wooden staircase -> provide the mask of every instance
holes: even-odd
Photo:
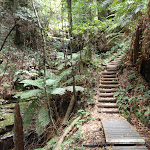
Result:
[[[101,74],[100,88],[99,101],[98,99],[99,103],[98,105],[97,103],[97,107],[99,108],[98,112],[101,113],[119,113],[119,109],[117,108],[116,97],[115,99],[114,95],[117,90],[117,88],[120,86],[118,85],[117,72],[118,66],[121,60],[122,56],[119,56],[119,57],[112,61],[107,65],[106,70],[104,70]]]

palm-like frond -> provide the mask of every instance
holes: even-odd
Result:
[[[24,113],[23,118],[23,123],[24,129],[27,129],[30,124],[32,120],[35,115],[35,113],[38,109],[38,106],[40,101],[38,100],[33,100],[31,104],[29,106]]]
[[[38,116],[36,120],[36,130],[39,135],[41,134],[44,128],[48,125],[50,121],[48,111],[46,108],[40,108],[39,113],[38,111]]]

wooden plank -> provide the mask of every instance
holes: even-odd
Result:
[[[100,84],[99,87],[102,88],[118,88],[120,86],[116,84],[106,85]]]
[[[139,134],[133,126],[129,124],[126,120],[120,119],[113,117],[115,118],[112,118],[102,119],[102,122],[103,126],[106,139],[106,143],[109,144],[145,144],[145,141],[144,140]]]
[[[100,89],[100,92],[107,93],[116,92],[118,90],[116,89],[112,88],[114,89]]]
[[[118,81],[118,78],[101,78],[102,81]]]
[[[99,96],[102,97],[113,97],[115,93],[100,93]]]
[[[116,102],[116,98],[112,97],[114,98],[101,98],[97,101],[102,102]]]
[[[101,103],[96,105],[98,106],[96,107],[105,108],[117,108],[117,104],[115,103]]]
[[[108,146],[107,145],[106,150],[149,150],[145,147],[147,146]]]
[[[117,108],[101,108],[96,112],[101,113],[119,113],[119,109]]]
[[[101,75],[101,77],[106,78],[116,78],[116,77],[115,73],[114,75]]]

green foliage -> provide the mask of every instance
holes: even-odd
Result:
[[[134,18],[136,15],[138,19],[138,13],[142,12],[140,11],[145,11],[147,7],[148,1],[149,0],[140,0],[132,1],[126,0],[122,1],[114,0],[112,4],[109,6],[109,10],[113,13],[114,13],[114,17],[113,19],[115,22],[115,26],[111,28],[113,29],[111,30],[113,30],[119,26],[121,27],[125,27],[129,26],[132,22],[133,20],[134,22]]]
[[[34,80],[24,80],[19,83],[23,83],[25,87],[26,86],[30,86],[28,85],[32,86],[39,87],[37,88],[43,89],[43,79],[38,79]],[[49,81],[48,82],[49,84]]]
[[[35,118],[35,113],[38,109],[39,104],[39,100],[33,100],[29,106],[24,113],[23,118],[23,123],[24,129],[27,129],[31,122],[33,118],[34,116]]]
[[[85,88],[84,88],[80,86],[75,86],[75,90],[78,91],[82,92],[85,91]],[[65,87],[66,90],[69,91],[73,92],[73,86],[69,86]]]
[[[27,90],[19,93],[14,96],[14,98],[26,99],[30,99],[31,98],[40,96],[40,92],[41,93],[43,92],[39,89],[34,89],[32,90]]]
[[[64,95],[66,91],[66,89],[62,88],[56,88],[52,90],[51,94],[54,95],[58,95],[56,94],[60,95]]]
[[[150,91],[148,87],[142,83],[141,84],[140,78],[137,78],[137,76],[138,76],[136,72],[132,70],[129,71],[129,76],[128,80],[131,84],[124,89],[118,91],[115,95],[117,98],[117,102],[118,106],[123,113],[125,117],[130,119],[131,112],[132,113],[134,113],[136,117],[138,117],[142,122],[143,123],[148,126],[149,124],[149,105]]]
[[[46,108],[40,108],[38,112],[38,115],[36,121],[36,130],[39,135],[42,133],[45,128],[50,122],[48,111]]]
[[[0,99],[0,112],[2,108],[2,104],[4,101],[4,99]],[[4,119],[4,117],[2,113],[0,115],[0,120],[3,119]]]
[[[25,112],[24,117],[24,128],[26,129],[31,122],[34,116],[34,113],[39,109],[38,114],[36,120],[36,129],[38,134],[40,135],[44,129],[49,123],[50,121],[47,109],[42,107],[43,103],[42,100],[44,100],[45,94],[44,96],[45,91],[44,86],[44,80],[40,78],[39,78],[35,80],[24,80],[19,83],[24,84],[25,87],[29,87],[30,89],[31,90],[22,91],[22,92],[17,94],[13,97],[18,98],[19,98],[22,100],[32,100],[32,102],[28,108]],[[50,73],[47,73],[46,85],[47,91],[48,96],[50,97],[54,95],[63,95],[67,92],[65,91],[69,91],[73,92],[73,86],[69,86],[65,87],[61,86],[61,84],[64,79],[65,78],[72,73],[72,69],[70,68],[68,68],[58,75],[54,75]],[[82,92],[86,90],[84,88],[79,86],[75,86],[76,91],[79,91]],[[68,83],[72,80],[69,80],[69,82],[66,81],[64,85],[67,83]],[[40,107],[39,104],[41,105]],[[40,98],[40,102],[39,101]],[[38,105],[39,107],[38,109]],[[51,76],[48,76],[49,75]]]
[[[48,142],[47,141],[47,145],[49,145],[48,149],[53,149],[54,148],[57,141],[58,140],[56,136],[54,137]]]

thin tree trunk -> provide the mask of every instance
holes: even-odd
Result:
[[[63,121],[63,124],[65,124],[68,119],[70,114],[71,114],[75,101],[74,98],[74,94],[71,99],[66,113]]]
[[[39,17],[35,7],[34,2],[35,1],[31,0],[32,1],[32,5],[37,19],[39,28],[40,28],[41,33],[43,41],[43,54],[44,60],[43,58],[44,68],[44,88],[46,99],[47,105],[49,112],[49,116],[53,126],[55,130],[55,134],[57,135],[58,133],[57,129],[51,114],[51,108],[49,99],[46,86],[46,48],[45,50],[46,46],[46,41],[44,35],[43,29],[39,19]]]
[[[69,26],[69,30],[70,44],[71,58],[72,73],[73,81],[73,97],[72,97],[68,108],[63,122],[64,124],[67,119],[68,119],[67,116],[68,118],[73,108],[74,104],[76,101],[76,97],[75,82],[75,73],[74,68],[72,62],[72,0],[67,0],[68,6],[68,16]]]

